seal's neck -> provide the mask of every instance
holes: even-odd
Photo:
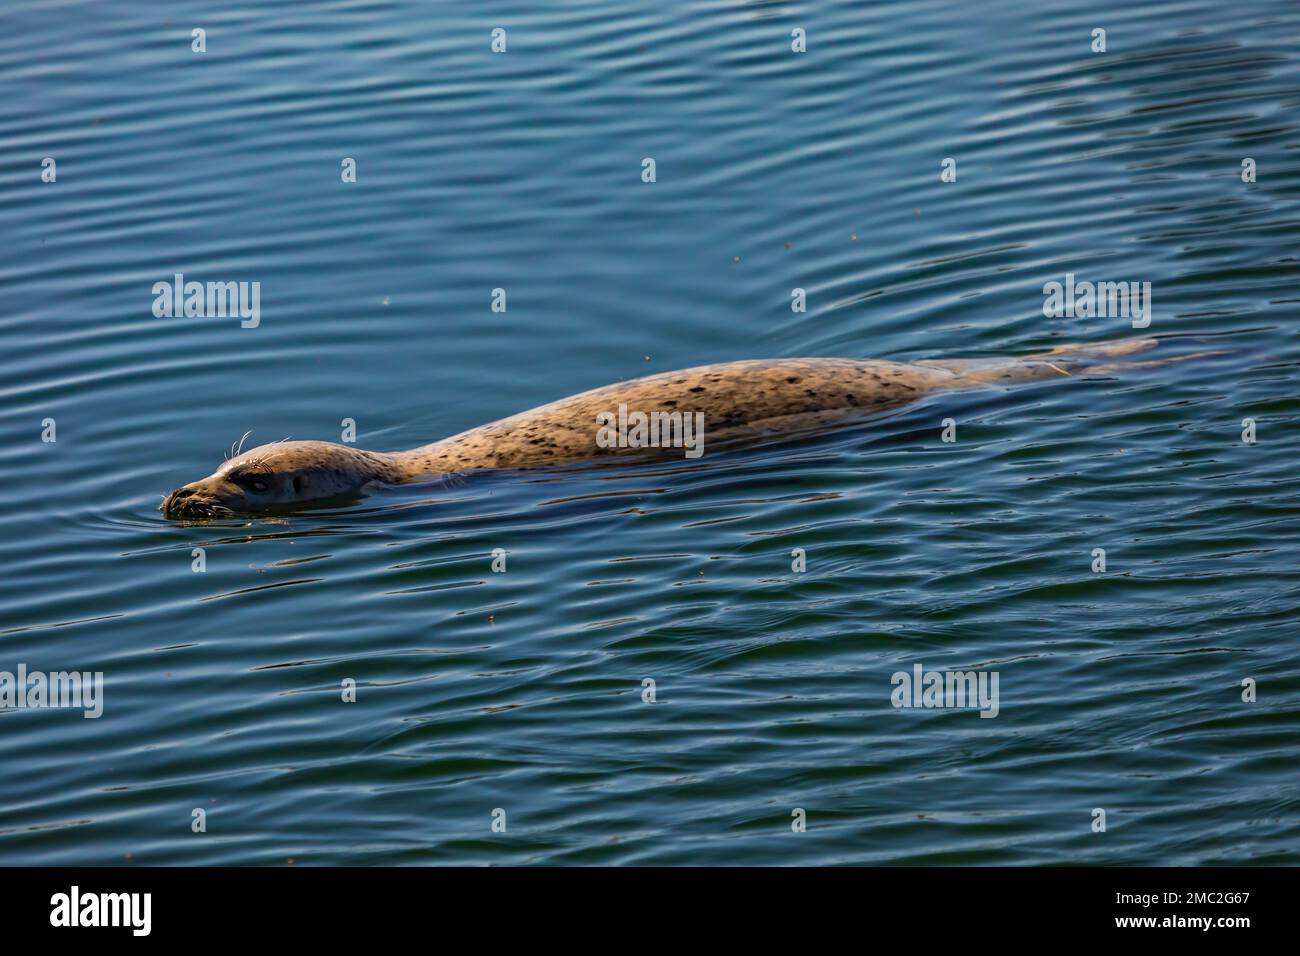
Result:
[[[466,454],[466,450],[458,440],[460,436],[454,436],[409,450],[380,453],[369,453],[382,462],[386,474],[380,480],[395,484],[419,480],[474,467],[484,467],[479,457]]]

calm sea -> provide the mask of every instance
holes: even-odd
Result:
[[[1187,864],[1300,862],[1300,344],[1300,11],[1291,0],[1123,2],[481,2],[107,3],[7,0],[0,16],[0,584],[0,670],[103,672],[103,711],[0,710],[0,864]],[[1044,286],[1066,277],[1152,283],[1152,326],[1170,354],[1221,353],[1167,366],[928,399],[869,426],[802,443],[666,465],[491,475],[385,490],[348,509],[200,525],[167,523],[155,509],[165,491],[211,472],[236,440],[337,439],[351,418],[361,448],[405,449],[584,389],[653,372],[731,359],[815,355],[916,359],[1007,355],[1137,334],[1126,317],[1044,317]],[[1000,710],[894,708],[891,675],[915,668],[997,673]],[[260,321],[154,316],[154,283],[188,279],[260,283]]]

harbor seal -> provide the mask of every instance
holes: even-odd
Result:
[[[620,456],[690,455],[693,447],[703,451],[704,432],[691,427],[702,423],[712,451],[801,434],[866,418],[936,392],[1017,383],[1125,367],[1105,364],[1112,358],[1156,347],[1156,339],[1136,338],[1089,345],[1070,345],[1030,356],[979,360],[901,362],[839,358],[800,358],[737,361],[656,374],[591,390],[406,451],[374,452],[323,441],[286,441],[257,447],[227,460],[212,475],[180,487],[167,496],[159,508],[170,518],[207,518],[290,509],[308,503],[355,498],[371,483],[397,484],[440,475],[492,469],[526,469]]]

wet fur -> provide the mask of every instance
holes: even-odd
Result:
[[[212,476],[174,491],[161,506],[169,513],[214,515],[265,508],[359,492],[371,482],[399,483],[427,477],[487,469],[521,469],[607,458],[644,456],[644,450],[598,446],[597,414],[616,411],[620,404],[644,413],[704,413],[706,447],[715,450],[746,442],[814,430],[899,407],[934,392],[1019,383],[1122,368],[1108,361],[1157,346],[1155,339],[1137,338],[1087,346],[1071,345],[1020,358],[907,362],[834,358],[799,358],[729,362],[664,373],[593,389],[405,452],[370,452],[339,444],[315,441],[281,442],[255,448],[229,459]],[[231,477],[264,473],[282,500],[261,502],[246,489],[240,490]],[[303,484],[302,498],[289,493],[284,476],[294,475],[294,489]],[[661,449],[661,453],[681,457],[682,449]]]

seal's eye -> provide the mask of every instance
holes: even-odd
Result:
[[[236,473],[229,476],[230,479],[248,489],[258,493],[264,493],[269,490],[270,485],[269,482],[259,477],[245,473]]]

